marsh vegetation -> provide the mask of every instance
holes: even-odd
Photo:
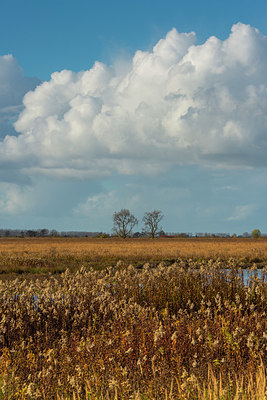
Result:
[[[225,253],[217,246],[218,252],[213,255],[216,247],[213,241],[128,241],[100,240],[90,241],[55,241],[52,255],[47,241],[28,242],[20,242],[21,246],[33,246],[23,257],[29,258],[69,257],[70,264],[77,258],[72,272],[64,266],[65,272],[52,274],[53,270],[40,272],[15,274],[3,273],[0,283],[0,383],[2,399],[144,399],[222,399],[266,399],[266,361],[267,351],[266,316],[266,276],[265,247],[257,244],[265,242],[250,241],[251,250],[225,242]],[[83,257],[96,256],[91,250],[97,246],[102,262],[113,261],[109,267],[82,265]],[[5,243],[4,257],[17,258],[24,249],[17,246],[15,256],[12,241]],[[253,270],[249,282],[243,282],[239,269],[247,266]],[[151,257],[152,262],[141,263],[142,257]],[[115,261],[123,252],[124,257],[119,262]],[[157,263],[157,257],[166,260]],[[86,248],[89,242],[93,248]],[[128,261],[132,257],[134,265]]]

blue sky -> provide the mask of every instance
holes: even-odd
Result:
[[[0,225],[4,228],[43,228],[69,230],[110,231],[112,227],[112,213],[122,208],[128,208],[141,220],[144,212],[159,208],[164,212],[163,228],[170,232],[217,232],[242,233],[257,228],[266,233],[267,155],[267,73],[267,4],[263,1],[166,1],[59,1],[10,1],[1,2],[0,30]]]
[[[199,44],[204,41],[210,36],[214,35],[221,39],[226,39],[233,24],[240,22],[251,25],[259,29],[263,34],[267,34],[267,5],[265,1],[254,0],[220,1],[208,0],[203,1],[193,0],[189,2],[173,0],[169,0],[165,2],[158,0],[141,0],[129,1],[121,0],[101,1],[79,0],[75,1],[51,0],[46,1],[38,0],[27,0],[23,2],[19,0],[2,0],[1,5],[0,28],[1,46],[1,55],[12,53],[19,61],[27,76],[36,76],[41,79],[49,79],[50,74],[57,70],[68,69],[75,71],[90,68],[96,60],[111,64],[118,55],[133,55],[137,49],[145,50],[151,49],[157,41],[163,37],[171,28],[176,27],[179,32],[196,32]]]

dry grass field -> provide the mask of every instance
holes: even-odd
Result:
[[[229,239],[197,238],[162,238],[153,240],[151,239],[126,239],[126,240],[114,238],[103,239],[99,238],[0,238],[0,253],[17,254],[25,254],[28,252],[36,254],[49,254],[51,251],[63,254],[71,254],[69,253],[95,255],[103,257],[110,256],[133,258],[137,257],[156,256],[160,258],[174,258],[179,256],[186,257],[253,257],[267,258],[267,238],[256,239],[246,238]]]
[[[253,263],[260,264],[267,260],[267,239],[207,239],[194,238],[184,239],[180,238],[174,239],[165,238],[153,240],[149,239],[119,239],[83,238],[79,239],[73,238],[0,238],[0,273],[17,272],[17,273],[30,272],[34,273],[41,272],[62,272],[68,268],[72,271],[79,269],[81,265],[103,268],[116,264],[118,260],[136,265],[141,265],[146,262],[157,263],[162,261],[173,262],[179,258],[206,259],[219,259],[226,260],[233,257],[246,267]]]

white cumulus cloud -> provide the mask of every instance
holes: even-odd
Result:
[[[25,174],[83,178],[89,177],[106,176],[114,171],[123,174],[145,173],[150,174],[165,170],[176,164],[211,164],[227,167],[267,166],[267,38],[251,26],[239,23],[234,25],[228,38],[223,41],[211,36],[203,45],[197,45],[195,33],[179,33],[173,29],[157,43],[151,52],[137,51],[127,69],[110,67],[98,62],[89,70],[76,73],[65,70],[52,74],[51,79],[25,95],[23,102],[24,108],[14,126],[19,136],[6,136],[0,144],[0,164],[2,168],[11,163]]]

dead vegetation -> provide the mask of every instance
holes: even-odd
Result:
[[[162,263],[153,268],[146,263],[141,270],[121,262],[115,267],[98,270],[82,268],[74,274],[67,270],[64,274],[51,275],[44,279],[27,280],[20,278],[0,282],[0,338],[1,354],[0,365],[1,399],[129,399],[156,400],[165,399],[262,400],[266,398],[266,365],[267,345],[266,322],[266,265],[260,276],[254,264],[252,278],[245,286],[234,258],[228,260],[229,271],[220,268],[222,261],[177,258],[176,262],[170,265]],[[148,246],[158,246],[153,242],[149,242]]]

